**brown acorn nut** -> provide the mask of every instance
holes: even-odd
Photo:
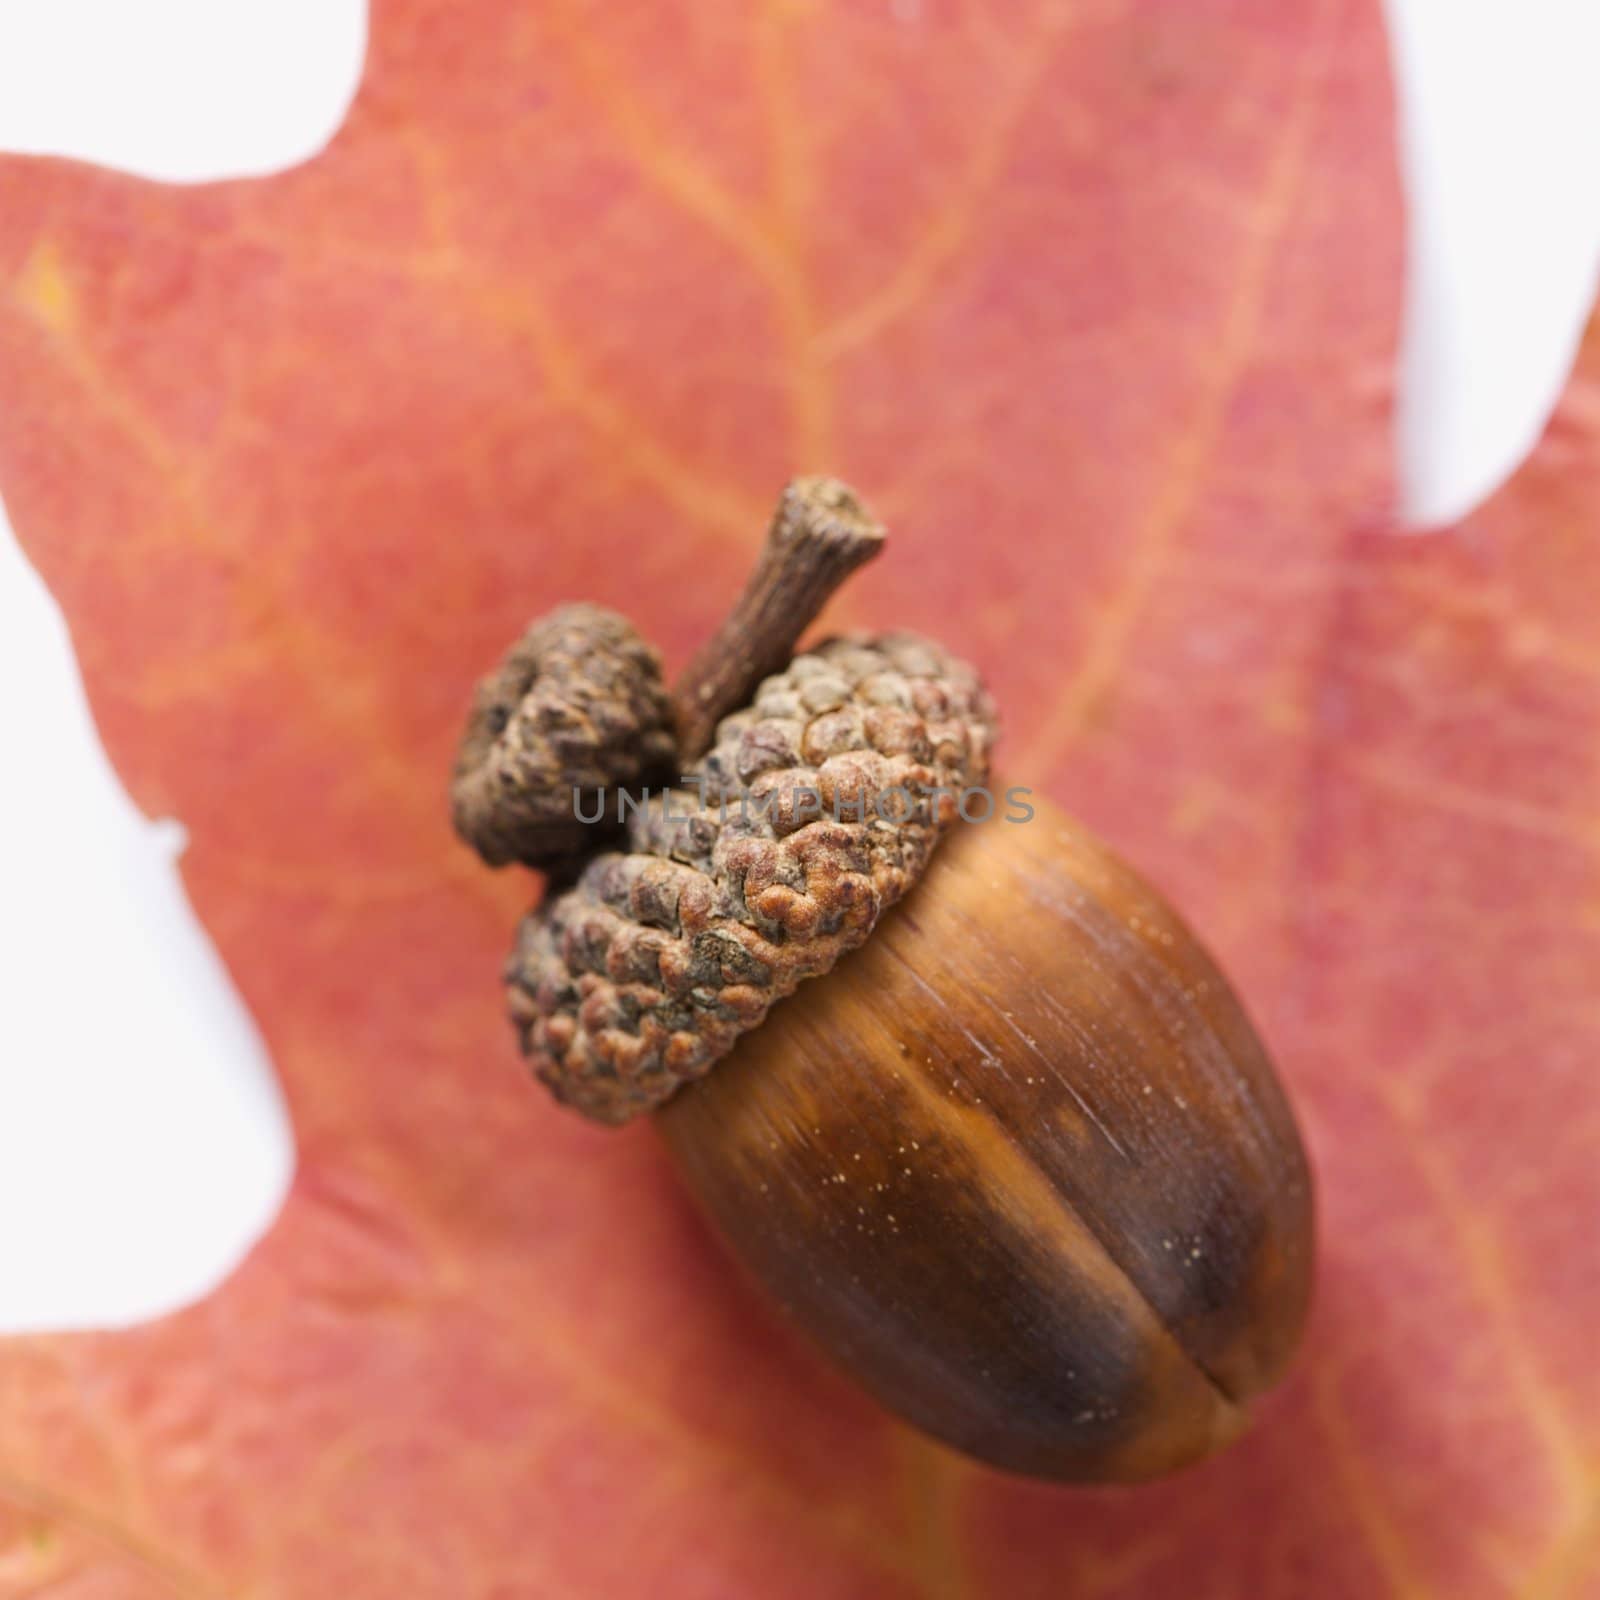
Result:
[[[632,853],[594,855],[573,887],[529,914],[508,968],[512,1013],[532,1065],[564,1101],[606,1122],[649,1109],[691,1187],[748,1269],[832,1358],[895,1412],[946,1442],[1005,1469],[1076,1482],[1145,1479],[1201,1458],[1240,1432],[1249,1405],[1284,1369],[1304,1323],[1312,1272],[1312,1193],[1304,1152],[1271,1064],[1232,991],[1188,929],[1149,886],[1074,823],[1031,795],[982,824],[956,825],[953,799],[933,796],[905,826],[868,812],[857,827],[781,814],[771,826],[642,810],[627,829]],[[916,794],[985,783],[993,714],[972,672],[922,640],[837,641],[762,683],[750,707],[724,720],[784,658],[827,593],[881,542],[881,533],[840,484],[801,479],[786,491],[761,566],[718,640],[695,659],[673,696],[682,760],[718,744],[694,770],[705,796],[788,782],[898,784]]]
[[[1171,907],[1100,843],[1046,802],[1029,821],[959,826],[935,855],[922,882],[855,954],[778,1006],[709,1073],[681,1090],[655,1117],[688,1182],[747,1267],[826,1351],[891,1410],[967,1453],[1011,1471],[1078,1482],[1148,1479],[1206,1456],[1244,1428],[1248,1404],[1276,1380],[1296,1346],[1306,1313],[1313,1266],[1311,1181],[1292,1115],[1261,1044],[1227,982]]]

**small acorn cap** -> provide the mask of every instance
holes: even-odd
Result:
[[[535,867],[556,868],[605,842],[580,817],[602,815],[616,788],[665,779],[676,771],[677,745],[659,655],[622,616],[591,604],[567,604],[533,623],[477,689],[453,773],[451,792],[452,819],[459,835],[492,867],[518,861]]]

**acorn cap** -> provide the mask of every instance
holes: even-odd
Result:
[[[569,890],[548,900],[523,919],[507,971],[511,1012],[529,1063],[558,1099],[597,1121],[616,1124],[661,1105],[682,1084],[703,1074],[779,1000],[868,938],[883,912],[915,884],[940,836],[956,818],[960,792],[986,782],[995,727],[994,707],[975,670],[925,639],[898,634],[827,641],[760,684],[751,705],[720,722],[714,746],[674,788],[634,808],[627,827],[629,851],[595,856]]]
[[[516,861],[553,869],[602,842],[578,817],[599,814],[615,787],[665,779],[677,771],[671,700],[663,683],[659,655],[622,616],[592,604],[569,604],[534,622],[477,690],[452,777],[452,818],[458,834],[492,867]]]

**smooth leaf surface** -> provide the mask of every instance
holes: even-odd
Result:
[[[326,154],[273,179],[176,190],[37,160],[0,164],[0,491],[71,621],[101,729],[136,799],[192,829],[187,885],[272,1046],[294,1113],[301,1169],[277,1228],[224,1289],[191,1311],[131,1332],[0,1345],[0,1594],[87,1597],[957,1596],[1582,1596],[1600,1583],[1600,1288],[1596,846],[1600,435],[1584,379],[1525,477],[1465,530],[1423,543],[1387,531],[1390,388],[1399,274],[1389,81],[1373,0],[714,5],[384,0],[362,96]],[[971,1469],[883,1418],[785,1332],[734,1276],[688,1208],[648,1127],[607,1135],[561,1114],[522,1081],[495,976],[530,883],[478,869],[448,833],[442,785],[471,680],[533,612],[580,595],[624,608],[680,662],[736,591],[780,481],[819,468],[856,481],[897,534],[834,619],[930,630],[988,670],[1007,715],[1006,779],[1053,791],[1167,888],[1212,941],[1264,1026],[1304,1115],[1322,1182],[1324,1271],[1312,1335],[1296,1374],[1243,1445],[1177,1482],[1140,1492],[1062,1493]],[[85,1004],[105,960],[85,904]]]

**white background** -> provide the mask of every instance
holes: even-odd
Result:
[[[24,749],[53,773],[50,804],[14,783],[0,789],[0,1330],[112,1324],[149,1316],[207,1291],[271,1222],[292,1174],[292,1135],[261,1043],[184,896],[175,867],[182,826],[140,817],[125,797],[96,740],[61,616],[24,560],[0,512],[0,749]],[[1412,251],[1396,445],[1406,510],[1418,530],[1458,517],[1506,478],[1540,432],[1569,367],[1593,297],[1600,254],[1600,186],[1593,183],[1600,105],[1591,80],[1600,54],[1600,8],[1590,0],[1388,0],[1402,96],[1403,154],[1412,203]],[[68,154],[148,176],[181,182],[268,171],[309,157],[336,129],[358,80],[366,23],[362,0],[0,0],[0,149]],[[80,933],[84,905],[95,906],[98,958],[85,980]]]

